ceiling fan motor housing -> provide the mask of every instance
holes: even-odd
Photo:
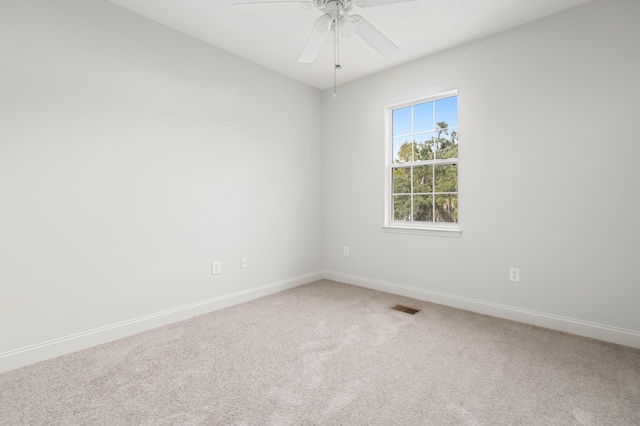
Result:
[[[314,6],[321,11],[326,13],[331,10],[335,10],[337,9],[343,12],[347,12],[351,11],[356,3],[356,0],[313,0]],[[335,7],[339,5],[341,7]]]

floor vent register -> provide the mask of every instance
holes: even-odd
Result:
[[[419,312],[420,312],[420,310],[411,308],[406,306],[401,305],[397,305],[392,308],[393,309],[402,312],[404,312],[413,315]]]

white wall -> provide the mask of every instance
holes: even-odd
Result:
[[[635,0],[602,0],[342,86],[339,98],[331,99],[331,91],[324,92],[324,247],[326,276],[344,281],[634,345],[640,346],[640,283],[636,269],[640,237],[638,184],[640,180],[640,140],[634,128],[640,112],[640,3]],[[384,106],[450,90],[459,89],[460,155],[460,239],[392,234],[382,232],[385,152]],[[515,285],[507,280],[510,266],[521,268],[521,282]],[[350,257],[342,256],[342,246],[350,246]]]
[[[101,0],[4,0],[0,6],[0,337],[0,355],[18,355],[22,348],[173,309],[273,284],[273,290],[322,277],[321,125],[321,92],[296,82]],[[222,275],[211,276],[210,261],[222,260]],[[240,257],[249,257],[249,269],[240,271]]]

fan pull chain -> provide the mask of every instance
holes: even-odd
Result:
[[[334,31],[334,84],[333,97],[338,97],[337,90],[337,71],[341,69],[339,57],[339,42],[340,38],[339,29],[339,25],[340,15],[338,15],[335,20]]]

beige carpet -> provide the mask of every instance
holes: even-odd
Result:
[[[304,286],[0,375],[0,425],[508,425],[640,425],[640,350],[628,348],[325,280]],[[389,309],[398,303],[423,310],[415,316]]]

